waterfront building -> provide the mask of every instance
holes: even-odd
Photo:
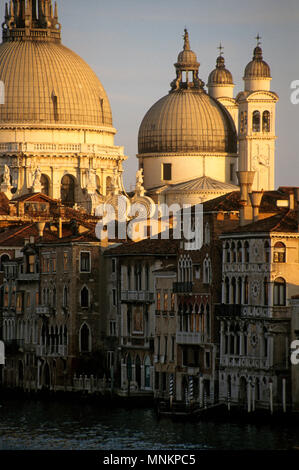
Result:
[[[253,208],[252,223],[243,224],[241,211],[241,227],[220,236],[223,243],[222,294],[222,304],[217,307],[216,313],[221,323],[219,375],[220,400],[241,406],[251,411],[257,408],[286,410],[291,404],[291,380],[290,357],[291,321],[291,307],[290,298],[297,293],[298,286],[298,222],[297,218],[298,202],[295,203],[294,188],[284,188],[285,199],[274,199],[277,205],[276,214],[265,218],[259,212],[262,193],[253,191],[250,195]],[[273,199],[274,194],[266,193],[265,198]]]

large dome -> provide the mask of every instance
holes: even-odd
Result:
[[[35,1],[27,7],[26,14],[28,19],[24,21],[24,12],[18,10],[18,2],[10,3],[10,10],[6,7],[5,23],[3,23],[3,42],[0,46],[0,80],[4,83],[5,93],[5,104],[0,106],[0,124],[7,123],[73,125],[83,127],[112,127],[112,117],[110,105],[103,86],[91,68],[75,53],[60,43],[60,26],[58,19],[56,5],[54,14],[49,2],[38,2],[38,9]]]
[[[84,126],[112,126],[112,118],[110,106],[106,93],[99,80],[89,66],[76,54],[69,49],[60,44],[49,42],[15,41],[17,42],[5,42],[0,45],[0,80],[4,82],[5,90],[5,104],[0,106],[0,123],[47,123],[66,124]]]
[[[194,90],[183,90],[179,89],[162,98],[155,104],[150,109],[145,116],[140,126],[138,142],[139,150],[139,154],[154,153],[159,152],[163,153],[174,152],[180,152],[184,153],[188,152],[221,152],[234,153],[237,151],[236,144],[236,134],[233,122],[224,107],[209,96],[204,91]]]

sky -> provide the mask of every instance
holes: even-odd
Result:
[[[197,55],[200,65],[199,77],[206,83],[210,72],[215,66],[220,40],[224,48],[224,54],[227,68],[232,72],[235,84],[235,95],[243,89],[243,73],[246,65],[252,58],[258,32],[261,37],[264,59],[270,65],[272,76],[271,89],[279,95],[276,118],[276,186],[299,185],[299,154],[298,150],[299,122],[299,106],[291,103],[291,82],[299,79],[298,41],[299,37],[299,0],[206,0],[57,0],[62,33],[63,44],[76,52],[92,67],[106,90],[112,109],[114,126],[117,130],[115,144],[123,147],[128,159],[124,166],[125,171],[124,182],[128,191],[135,182],[138,130],[142,120],[147,111],[156,101],[169,92],[171,82],[175,76],[174,64],[183,46],[183,31],[186,26],[189,32],[191,48]],[[4,1],[1,0],[1,18],[4,14]]]

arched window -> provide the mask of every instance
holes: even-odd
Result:
[[[267,263],[269,263],[270,259],[270,246],[268,241],[265,241],[264,246],[264,261]]]
[[[244,303],[247,304],[248,304],[249,289],[249,285],[248,278],[246,275],[244,286]]]
[[[225,259],[227,263],[230,263],[231,258],[230,253],[230,247],[228,241],[225,245],[225,251],[226,255]]]
[[[277,278],[274,283],[274,306],[285,306],[286,304],[286,283],[284,279],[282,278]]]
[[[56,289],[55,285],[53,288],[52,297],[52,307],[55,308],[56,308],[57,296]]]
[[[246,241],[244,245],[244,251],[245,259],[245,263],[249,263],[250,259],[249,245],[250,244]]]
[[[209,338],[210,335],[210,308],[208,303],[207,302],[206,309],[206,333]]]
[[[41,185],[41,193],[46,195],[49,196],[49,190],[50,188],[49,179],[46,175],[42,174],[40,179]]]
[[[231,283],[232,283],[232,303],[235,304],[236,304],[236,297],[237,291],[236,280],[233,276]]]
[[[112,187],[112,179],[109,175],[106,179],[106,195],[110,194],[111,193],[113,188]]]
[[[260,112],[258,111],[254,111],[252,117],[252,128],[253,132],[260,132]]]
[[[243,133],[244,131],[244,114],[243,110],[240,114],[240,133]]]
[[[128,354],[127,359],[127,380],[130,382],[132,379],[132,361],[131,356],[132,355]]]
[[[266,307],[269,303],[269,296],[268,281],[266,277],[265,276],[263,284],[264,296],[264,305],[266,305]]]
[[[227,276],[225,279],[225,300],[226,304],[229,304],[230,302],[230,284],[229,279]]]
[[[64,286],[63,293],[63,307],[68,307],[68,290],[67,286]]]
[[[236,243],[232,242],[231,247],[231,260],[233,263],[236,262],[236,249],[235,244]]]
[[[80,343],[81,349],[80,347],[81,352],[90,352],[90,330],[88,326],[84,323],[80,331]]]
[[[203,266],[203,283],[206,284],[210,284],[211,282],[211,263],[210,258],[206,258],[204,261]]]
[[[243,256],[242,255],[242,245],[240,241],[237,244],[237,261],[241,263],[242,261]]]
[[[3,263],[4,263],[10,260],[10,259],[9,255],[5,254],[3,254],[0,259],[0,272],[4,272],[4,268]]]
[[[263,114],[263,122],[262,124],[263,128],[263,132],[270,132],[270,112],[268,111],[264,111]]]
[[[240,277],[238,278],[237,287],[237,302],[238,304],[242,304],[242,278]]]
[[[87,287],[85,285],[81,290],[81,296],[80,294],[81,300],[81,307],[84,308],[88,308],[89,306],[89,291]]]
[[[61,197],[62,203],[66,205],[73,206],[75,202],[75,181],[73,176],[69,175],[66,175],[62,178],[61,183]]]
[[[144,365],[144,376],[145,382],[144,380],[145,386],[146,388],[150,388],[151,384],[150,383],[150,379],[151,373],[150,375],[151,362],[149,357],[148,356],[145,358]]]
[[[273,262],[276,263],[285,263],[286,261],[286,246],[281,242],[277,242],[274,246],[273,258]]]

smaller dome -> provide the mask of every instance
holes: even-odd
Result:
[[[208,86],[213,85],[221,85],[226,84],[233,85],[233,78],[231,72],[225,68],[225,62],[224,57],[221,55],[217,58],[216,67],[210,74],[208,80]]]
[[[260,46],[258,45],[254,50],[253,61],[249,62],[245,69],[244,78],[271,78],[271,73],[269,65],[263,60],[262,50]]]

